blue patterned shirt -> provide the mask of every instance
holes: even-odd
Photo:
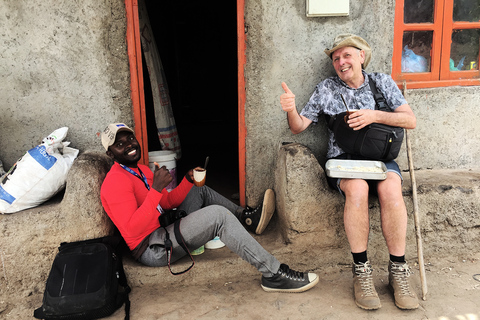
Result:
[[[364,82],[359,88],[355,89],[350,87],[342,80],[337,75],[326,79],[318,84],[309,100],[300,113],[303,117],[304,116],[317,124],[319,115],[324,114],[331,116],[347,111],[341,97],[342,94],[349,109],[375,109],[375,101],[368,82],[370,76],[374,81],[378,91],[382,93],[386,101],[387,107],[393,111],[400,106],[407,103],[398,87],[390,75],[379,73],[367,73],[362,70],[365,78]],[[333,158],[345,152],[337,144],[332,131],[328,128],[329,134],[329,138],[327,158]]]

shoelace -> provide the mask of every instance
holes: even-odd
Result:
[[[355,273],[357,276],[360,282],[361,287],[365,294],[365,295],[370,296],[375,295],[373,280],[372,274],[373,270],[367,263],[359,265],[355,264]]]
[[[305,279],[304,274],[303,272],[299,272],[291,269],[287,266],[281,266],[283,267],[279,269],[279,272],[285,276],[287,278],[296,281],[304,281]]]
[[[247,210],[245,210],[245,215],[251,215],[257,212],[257,210],[258,212],[261,206],[259,206],[255,208],[254,209],[250,207],[247,207]]]
[[[408,277],[409,277],[411,273],[410,269],[407,264],[403,264],[392,263],[391,270],[392,275],[394,279],[397,283],[401,291],[401,295],[411,295],[411,294],[408,281]]]

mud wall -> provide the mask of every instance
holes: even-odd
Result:
[[[100,0],[67,1],[45,0],[40,1],[14,0],[5,0],[0,2],[0,60],[0,73],[2,77],[0,92],[2,99],[0,106],[0,156],[6,170],[28,150],[57,128],[68,126],[69,130],[66,140],[71,142],[71,146],[82,150],[102,150],[98,135],[109,122],[124,121],[131,124],[132,120],[128,58],[126,44],[126,28],[125,3],[121,0]]]
[[[0,72],[2,76],[0,112],[0,158],[7,169],[27,150],[39,143],[41,139],[59,127],[69,126],[67,141],[82,151],[102,151],[98,135],[107,123],[120,121],[133,124],[128,58],[125,38],[126,30],[125,4],[123,0],[45,1],[5,0],[0,2],[0,57],[2,61]],[[344,32],[356,33],[367,39],[373,49],[373,59],[366,70],[390,73],[392,52],[394,11],[395,0],[374,0],[351,1],[349,17],[307,18],[305,14],[305,0],[245,0],[246,60],[246,187],[247,204],[256,205],[265,189],[273,186],[274,178],[273,173],[279,144],[283,142],[299,142],[311,148],[318,160],[323,164],[326,151],[326,129],[323,123],[311,127],[302,134],[292,135],[287,127],[286,116],[279,106],[279,96],[282,92],[280,82],[285,81],[296,95],[298,109],[302,108],[318,82],[334,73],[329,60],[322,50],[330,46],[336,34]],[[471,112],[480,106],[480,98],[477,87],[446,87],[440,88],[408,90],[408,100],[417,116],[417,128],[411,134],[415,167],[425,169],[462,169],[477,168],[480,149],[476,141],[480,128],[476,124],[479,114]],[[407,169],[406,151],[398,157],[401,168]]]
[[[325,48],[330,47],[335,36],[340,33],[354,33],[364,37],[373,49],[372,61],[365,71],[391,73],[394,11],[395,0],[374,0],[350,1],[350,15],[346,17],[325,17],[307,18],[305,14],[305,0],[260,0],[246,1],[245,19],[247,34],[246,96],[247,152],[247,201],[256,203],[265,188],[272,187],[274,179],[273,170],[276,160],[276,152],[281,142],[297,142],[308,146],[322,164],[325,160],[327,131],[324,123],[310,126],[306,131],[298,135],[293,135],[288,128],[286,117],[279,104],[279,96],[283,93],[281,84],[284,80],[295,95],[298,111],[306,104],[316,84],[334,73],[331,61],[323,52]],[[417,128],[410,133],[415,168],[428,169],[454,169],[477,168],[480,151],[476,138],[480,133],[480,129],[476,124],[480,116],[470,111],[480,107],[480,98],[477,87],[447,87],[441,88],[407,90],[407,99],[417,117]],[[408,169],[406,149],[397,157],[401,168]]]

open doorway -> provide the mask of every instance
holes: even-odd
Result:
[[[237,4],[233,1],[216,0],[205,3],[191,0],[172,1],[145,0],[149,18],[162,62],[169,90],[170,98],[180,141],[183,157],[177,161],[177,178],[180,180],[187,170],[196,166],[203,166],[206,156],[210,158],[208,167],[207,184],[228,198],[238,202],[239,182],[238,129],[237,40]],[[149,151],[160,150],[153,112],[148,72],[144,68],[145,108]]]

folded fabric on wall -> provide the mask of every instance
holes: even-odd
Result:
[[[49,199],[61,190],[65,185],[68,172],[78,154],[79,150],[68,147],[69,142],[62,142],[68,131],[67,126],[54,131],[50,135],[43,139],[41,144],[27,151],[24,156],[20,158],[2,178],[0,182],[0,213],[4,214],[16,212],[36,206],[44,202]]]
[[[150,79],[155,112],[155,117],[160,143],[163,150],[168,150],[175,151],[177,160],[181,158],[181,147],[176,125],[172,109],[167,82],[165,76],[161,59],[157,47],[148,16],[147,9],[144,1],[139,1],[138,5],[139,15],[139,21],[141,33],[141,43]]]

